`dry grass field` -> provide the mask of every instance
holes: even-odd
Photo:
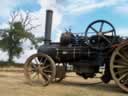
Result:
[[[1,71],[0,74],[0,96],[110,96],[108,95],[115,96],[128,96],[128,94],[123,92],[122,91],[117,85],[112,82],[108,84],[99,83],[97,83],[101,81],[100,80],[99,78],[91,79],[84,80],[84,79],[72,73],[67,74],[67,76],[62,82],[58,83],[50,84],[49,86],[45,87],[44,87],[40,85],[29,85],[25,82],[24,75],[22,72],[5,72]]]

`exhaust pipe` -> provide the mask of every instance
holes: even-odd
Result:
[[[49,45],[51,42],[51,37],[52,23],[53,11],[51,10],[47,10],[46,13],[46,19],[45,32],[45,40],[44,44],[47,45]]]

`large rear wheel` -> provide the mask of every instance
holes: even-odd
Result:
[[[116,49],[115,50],[112,55],[110,63],[110,68],[111,74],[114,80],[118,85],[120,88],[127,92],[128,92],[128,43],[126,43],[120,46]]]
[[[44,86],[48,85],[55,77],[56,73],[56,68],[55,63],[51,57],[45,54],[35,54],[31,56],[26,60],[24,67],[24,74],[28,82],[28,83],[32,84],[39,83],[43,85]]]

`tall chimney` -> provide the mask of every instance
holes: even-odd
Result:
[[[45,32],[45,40],[44,44],[47,45],[49,45],[51,41],[51,33],[52,25],[52,21],[53,11],[51,10],[47,10],[46,13],[46,19]]]

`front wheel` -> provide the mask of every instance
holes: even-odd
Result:
[[[24,68],[24,73],[26,80],[27,78],[28,83],[32,84],[37,83],[39,83],[43,85],[44,86],[48,85],[55,77],[56,73],[56,68],[55,63],[51,57],[45,54],[34,54],[28,58],[25,63]]]

